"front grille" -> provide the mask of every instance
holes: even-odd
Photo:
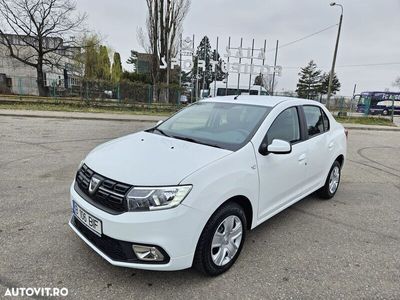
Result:
[[[76,184],[79,189],[76,189],[79,194],[83,193],[84,199],[88,200],[92,204],[99,208],[114,214],[122,213],[127,211],[126,197],[125,196],[132,186],[112,180],[101,175],[96,173],[84,164],[78,171],[76,175]],[[91,194],[89,191],[90,182],[93,176],[98,179],[100,179],[100,183],[98,187]]]
[[[139,262],[135,254],[132,249],[132,243],[124,241],[117,240],[112,238],[105,235],[104,234],[100,237],[94,233],[85,226],[78,220],[74,217],[72,217],[71,222],[76,229],[87,239],[100,250],[110,258],[115,261],[132,262]]]

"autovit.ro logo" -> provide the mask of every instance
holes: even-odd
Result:
[[[68,289],[66,288],[61,288],[53,287],[55,288],[41,287],[19,287],[17,288],[7,288],[6,292],[5,292],[4,296],[8,296],[27,297],[39,296],[46,297],[66,297],[68,294]]]

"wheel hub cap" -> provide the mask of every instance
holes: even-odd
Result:
[[[339,184],[340,174],[340,172],[339,167],[335,166],[331,172],[329,182],[329,190],[331,194],[335,193]]]
[[[214,263],[219,266],[223,266],[230,262],[236,255],[241,243],[243,231],[242,223],[239,217],[235,216],[229,216],[222,221],[214,234],[211,246],[211,256]]]

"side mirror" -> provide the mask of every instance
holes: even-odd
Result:
[[[290,143],[289,142],[277,139],[274,139],[270,145],[267,145],[266,139],[259,147],[259,152],[260,154],[265,156],[271,153],[276,154],[287,154],[291,152],[292,151],[292,147]]]
[[[271,144],[267,147],[268,153],[279,154],[287,154],[291,153],[292,149],[292,147],[290,143],[289,142],[277,139],[274,139]]]
[[[158,126],[165,121],[163,120],[159,120],[156,124],[156,126]]]

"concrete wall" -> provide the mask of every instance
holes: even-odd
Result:
[[[12,79],[12,93],[26,95],[38,95],[37,79],[36,69],[17,60],[9,56],[7,47],[0,44],[0,72],[5,74]],[[51,86],[52,81],[60,79],[64,79],[63,69],[44,67],[44,72],[46,73],[47,85]],[[17,49],[25,56],[32,55],[31,48],[25,46],[21,46]],[[58,64],[63,65],[70,62],[72,60],[63,56]]]

